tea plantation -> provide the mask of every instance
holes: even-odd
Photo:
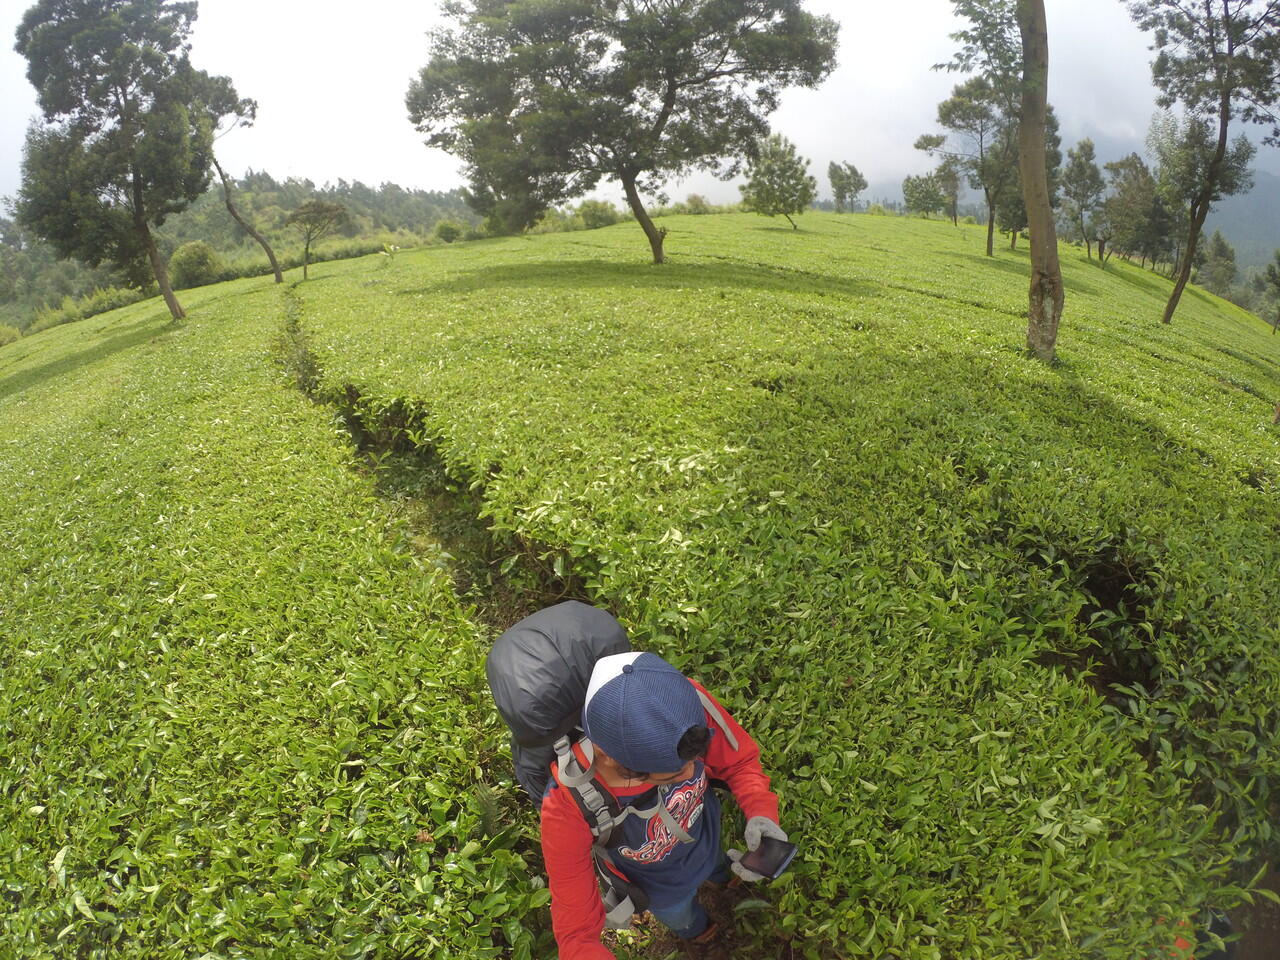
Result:
[[[259,279],[202,289],[177,327],[150,301],[0,348],[0,686],[1,955],[40,957],[550,957],[534,815],[509,781],[503,730],[486,695],[481,660],[498,624],[456,593],[443,556],[401,494],[420,463],[419,505],[446,486],[472,489],[505,590],[534,605],[568,590],[614,610],[641,644],[705,681],[761,742],[802,860],[737,918],[760,956],[994,960],[1164,957],[1176,923],[1237,904],[1280,849],[1280,591],[1280,425],[1280,343],[1258,319],[1194,290],[1170,328],[1158,323],[1167,281],[1115,260],[1104,270],[1064,247],[1068,305],[1055,368],[1025,358],[1026,259],[1019,252],[984,258],[982,228],[887,218],[806,214],[799,233],[747,216],[669,218],[668,266],[649,267],[635,226],[437,248],[316,267],[309,282],[278,289]]]

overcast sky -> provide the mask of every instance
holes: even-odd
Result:
[[[427,0],[368,0],[360,5],[318,3],[313,0],[202,0],[192,39],[192,62],[199,68],[231,77],[240,93],[259,101],[258,121],[253,129],[236,131],[219,142],[219,156],[228,172],[262,169],[277,177],[307,177],[320,184],[341,179],[445,190],[463,183],[454,160],[425,146],[406,118],[403,100],[409,82],[427,59],[426,32],[438,22],[438,4]],[[853,161],[874,185],[927,169],[932,163],[911,147],[918,134],[934,129],[936,106],[958,78],[929,68],[951,56],[955,45],[948,36],[956,27],[949,0],[809,0],[806,8],[836,17],[842,23],[838,69],[820,89],[790,91],[773,120],[774,128],[796,142],[826,190],[825,171],[829,160]],[[1154,105],[1146,37],[1132,25],[1120,0],[1047,0],[1051,48],[1050,98],[1058,112],[1066,146],[1087,135],[1097,142],[1101,161],[1141,146]],[[37,110],[23,60],[12,49],[14,33],[29,0],[0,0],[0,197],[17,192],[24,131]],[[674,185],[674,195],[700,191],[719,203],[738,200],[737,188],[706,176]],[[1270,150],[1259,156],[1260,167],[1280,172],[1280,151]]]

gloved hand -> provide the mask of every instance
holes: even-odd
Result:
[[[744,838],[748,851],[753,851],[758,848],[764,837],[771,837],[784,842],[788,842],[788,836],[778,824],[766,817],[757,816],[749,819],[744,832]],[[731,861],[731,870],[744,881],[756,882],[767,878],[742,866],[740,862],[744,852],[734,849],[729,849],[727,855]]]

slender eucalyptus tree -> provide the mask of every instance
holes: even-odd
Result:
[[[1213,128],[1212,152],[1207,156],[1199,183],[1189,203],[1188,231],[1175,284],[1161,320],[1170,323],[1191,273],[1198,242],[1213,203],[1229,191],[1230,133],[1233,120],[1268,125],[1272,128],[1265,142],[1274,146],[1280,139],[1280,117],[1276,114],[1280,95],[1280,0],[1123,0],[1140,28],[1152,33],[1156,55],[1152,65],[1153,80],[1160,91],[1159,105],[1167,109],[1180,104],[1190,116],[1207,120]]]

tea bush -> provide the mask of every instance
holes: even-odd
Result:
[[[27,333],[35,333],[56,326],[81,320],[117,309],[144,299],[152,294],[131,288],[108,287],[96,289],[89,295],[79,298],[64,297],[57,308],[37,311],[33,322]]]
[[[225,268],[220,256],[209,244],[197,240],[183,244],[176,249],[169,260],[170,281],[175,289],[184,289],[206,285],[225,278],[221,276]]]
[[[1232,905],[1266,858],[1275,856],[1279,601],[1272,591],[1280,440],[1269,415],[1280,390],[1276,351],[1259,320],[1197,291],[1172,328],[1157,323],[1167,281],[1124,263],[1102,269],[1064,249],[1070,308],[1056,369],[1023,356],[1026,253],[982,257],[983,228],[863,217],[815,217],[814,235],[782,241],[737,217],[672,219],[666,268],[644,265],[632,226],[440,253],[374,289],[341,278],[302,308],[328,395],[338,403],[355,388],[373,419],[382,409],[413,410],[414,435],[435,444],[455,474],[483,489],[488,519],[559,570],[575,570],[647,645],[708,681],[761,739],[783,795],[784,822],[805,850],[800,868],[776,885],[779,910],[746,918],[764,936],[789,935],[806,956],[1050,958],[1158,956],[1170,934],[1155,918],[1195,919],[1206,906]]]
[[[798,237],[738,216],[669,218],[668,265],[652,269],[635,226],[402,252],[375,272],[366,261],[322,266],[319,282],[281,291],[255,279],[193,292],[192,322],[173,328],[155,302],[18,342],[0,354],[0,483],[17,510],[2,512],[0,735],[18,762],[0,768],[0,856],[10,865],[0,940],[19,955],[547,956],[533,814],[512,784],[480,667],[488,641],[367,477],[352,470],[346,431],[267,362],[286,315],[306,334],[317,392],[390,437],[435,449],[455,481],[475,487],[495,538],[554,576],[572,576],[626,622],[636,640],[706,681],[761,742],[802,859],[739,921],[771,957],[784,936],[802,957],[1128,959],[1163,956],[1175,922],[1239,900],[1262,859],[1276,856],[1280,599],[1274,594],[1280,430],[1271,424],[1280,350],[1258,319],[1193,289],[1171,328],[1157,322],[1168,281],[1121,262],[1103,269],[1064,247],[1068,308],[1055,369],[1023,356],[1026,252],[983,258],[984,229],[903,219],[813,214]]]
[[[0,324],[0,346],[4,346],[17,340],[22,336],[22,333],[17,327],[6,324]]]
[[[104,319],[26,338],[0,355],[0,490],[8,507],[0,516],[0,618],[5,623],[0,651],[0,859],[5,865],[0,954],[6,957],[373,957],[413,950],[432,957],[546,956],[546,935],[538,932],[547,897],[527,856],[528,827],[509,827],[481,786],[499,748],[482,674],[484,639],[460,608],[436,557],[414,552],[402,518],[374,494],[374,479],[351,468],[356,456],[344,429],[295,390],[270,362],[287,296],[267,279],[201,289],[189,295],[190,322],[175,327],[155,300]]]

